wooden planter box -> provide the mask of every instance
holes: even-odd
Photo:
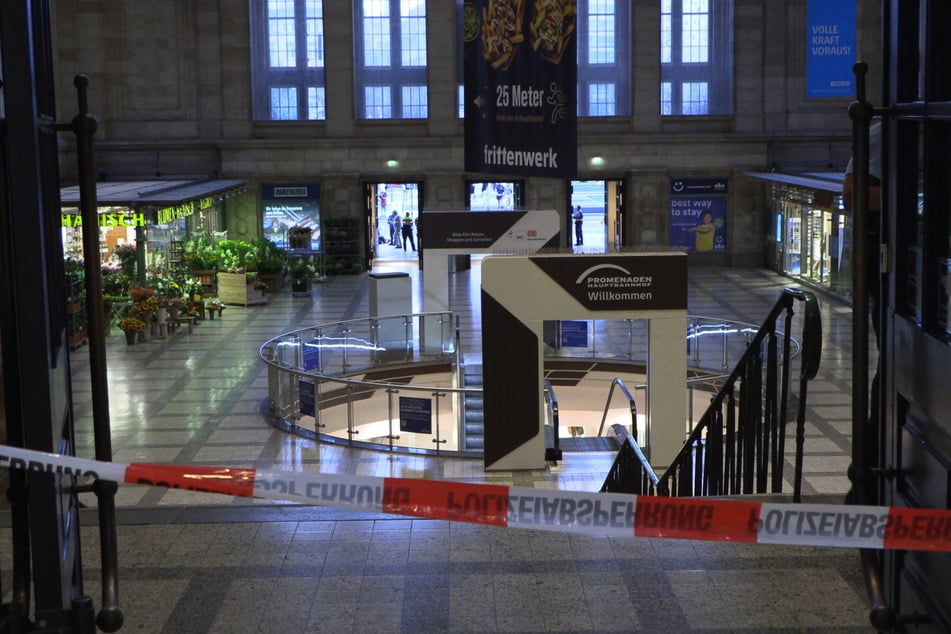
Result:
[[[284,275],[283,273],[258,273],[258,279],[264,283],[268,286],[267,292],[276,292],[280,290],[283,285]]]
[[[219,272],[217,276],[218,288],[218,296],[221,301],[227,304],[237,304],[246,306],[267,303],[267,298],[262,291],[254,288],[253,282],[249,282],[245,273],[233,273]]]

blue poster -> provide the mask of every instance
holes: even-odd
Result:
[[[588,343],[588,326],[587,321],[561,321],[561,345],[564,347],[587,347]]]
[[[853,68],[856,58],[855,50],[856,38],[856,0],[808,0],[806,47],[806,93],[809,98],[832,98],[851,97],[855,95]]]
[[[669,245],[673,247],[681,247],[690,252],[725,252],[727,248],[727,179],[672,179],[670,191],[670,218]]]
[[[406,432],[432,434],[432,400],[427,398],[403,397],[399,396],[399,408],[400,432]]]

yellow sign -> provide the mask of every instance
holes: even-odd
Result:
[[[101,213],[98,216],[99,227],[110,227],[121,226],[125,227],[146,226],[145,213]],[[62,214],[61,217],[63,227],[73,228],[82,226],[82,216],[78,214]]]
[[[193,201],[186,203],[175,206],[159,209],[156,213],[156,224],[161,225],[167,225],[178,219],[185,218],[195,213],[195,204]]]

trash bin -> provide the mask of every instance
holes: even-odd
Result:
[[[407,321],[412,313],[412,281],[408,273],[392,272],[394,273],[372,273],[368,274],[369,284],[369,315],[371,319],[379,317],[374,344],[380,349],[375,351],[374,357],[380,361],[388,361],[407,360],[407,350],[413,350],[412,342],[407,339],[412,336],[412,322],[407,329]]]

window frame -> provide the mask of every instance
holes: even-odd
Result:
[[[590,40],[590,0],[579,0],[577,5],[579,20],[577,27],[577,114],[579,118],[629,117],[632,113],[633,76],[631,69],[632,14],[631,3],[621,0],[614,0],[614,63],[588,63],[587,56]],[[591,87],[614,85],[613,113],[605,114],[592,113]]]
[[[251,0],[251,15],[252,121],[298,121],[317,122],[326,120],[326,99],[324,55],[320,55],[320,63],[316,66],[307,66],[307,20],[306,5],[310,2],[318,2],[320,13],[320,41],[325,43],[325,32],[323,0],[286,0],[294,8],[293,15],[296,64],[292,67],[270,67],[269,0]],[[273,118],[274,108],[271,97],[275,89],[291,89],[295,91],[296,118]],[[317,94],[315,117],[311,118],[310,99],[311,89]],[[317,49],[326,52],[325,46],[319,45]]]
[[[688,0],[669,0],[671,5],[670,22],[670,62],[664,62],[664,17],[669,14],[661,12],[658,57],[660,65],[660,80],[658,88],[658,102],[659,112],[662,117],[679,116],[721,116],[734,114],[733,79],[733,0],[708,0],[707,23],[707,60],[703,62],[683,61],[683,6]],[[694,101],[684,102],[685,86],[706,86],[706,100],[698,102]],[[706,106],[696,111],[686,108],[687,103],[702,103]],[[669,104],[669,111],[665,111],[665,104]]]
[[[411,18],[422,20],[423,30],[419,34],[423,39],[422,53],[424,58],[422,65],[404,66],[403,27],[404,18],[400,12],[401,0],[383,0],[388,4],[389,44],[389,65],[366,66],[365,61],[364,34],[364,0],[353,0],[353,17],[354,115],[355,120],[399,119],[404,120],[424,120],[429,118],[428,45],[428,18],[424,8],[424,15]],[[368,116],[366,91],[368,87],[378,88],[385,87],[389,89],[389,116]],[[426,100],[422,103],[404,103],[404,93],[407,88],[414,93],[421,87]],[[422,116],[407,116],[415,109],[422,109]]]

